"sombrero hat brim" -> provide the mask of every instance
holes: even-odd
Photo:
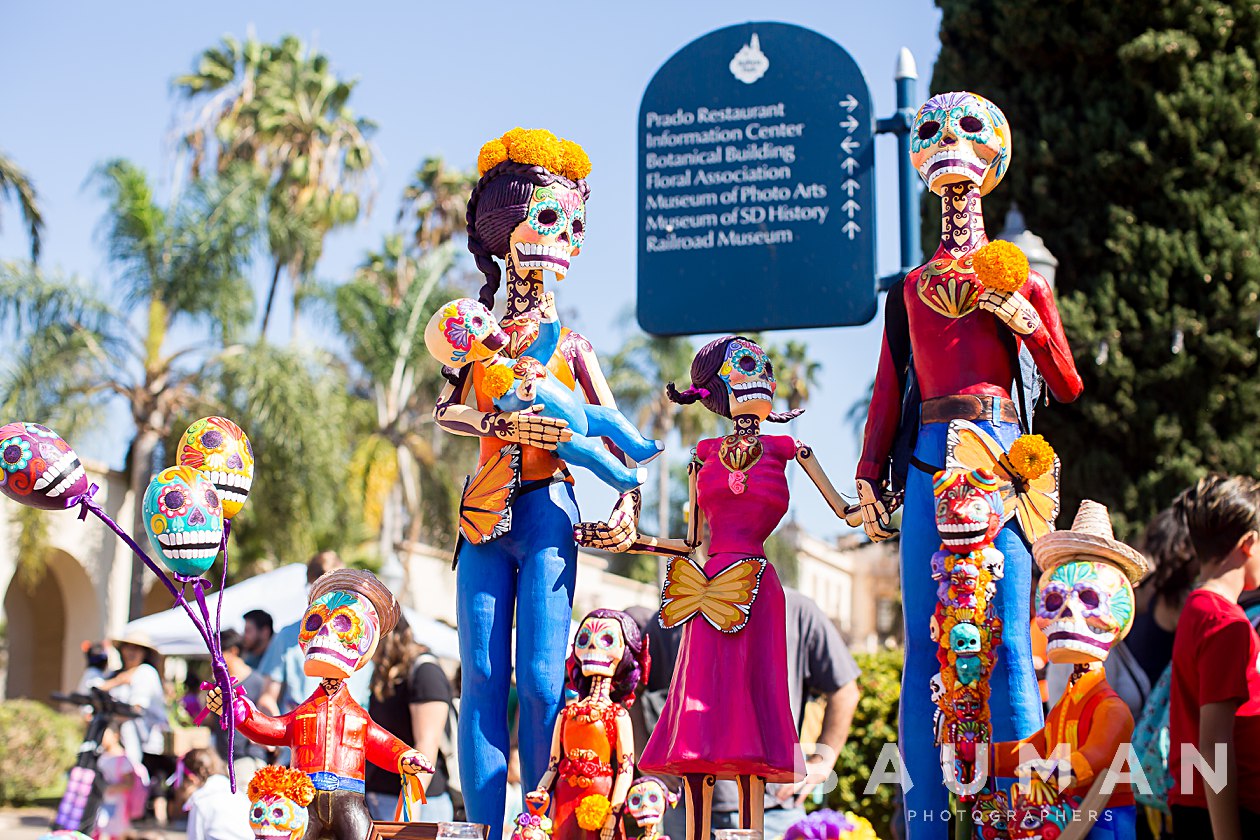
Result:
[[[1040,538],[1033,544],[1032,551],[1034,559],[1043,573],[1074,559],[1091,560],[1101,559],[1113,563],[1136,585],[1150,571],[1147,561],[1139,552],[1122,542],[1091,534],[1068,530],[1064,531],[1054,531]]]

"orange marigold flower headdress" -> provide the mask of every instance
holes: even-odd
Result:
[[[315,789],[308,775],[300,771],[276,765],[261,767],[254,775],[248,785],[247,794],[252,803],[271,795],[282,797],[291,800],[301,806],[306,807],[314,799]]]
[[[483,145],[478,156],[478,172],[483,176],[496,166],[508,160],[522,164],[540,166],[554,173],[575,181],[586,178],[592,169],[589,157],[580,145],[570,140],[561,139],[546,129],[526,129],[517,127]]]
[[[1010,242],[1002,240],[995,240],[978,249],[972,256],[973,265],[977,278],[986,289],[997,292],[1015,292],[1022,288],[1029,278],[1030,267],[1028,259],[1019,247]]]

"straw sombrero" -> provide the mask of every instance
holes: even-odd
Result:
[[[110,639],[111,644],[116,648],[122,645],[127,645],[140,648],[148,649],[157,652],[157,648],[148,634],[140,630],[131,630],[121,636]]]
[[[1074,559],[1104,560],[1116,566],[1136,585],[1149,571],[1149,563],[1143,555],[1128,545],[1115,539],[1107,507],[1092,500],[1083,500],[1070,530],[1053,531],[1036,540],[1032,547],[1033,557],[1044,573]]]
[[[401,613],[398,603],[390,590],[374,575],[370,572],[358,569],[338,569],[324,574],[310,587],[307,603],[311,603],[328,592],[343,591],[350,592],[364,597],[370,602],[377,612],[380,625],[380,633],[382,637],[392,631],[397,624]]]

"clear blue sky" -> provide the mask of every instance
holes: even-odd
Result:
[[[910,47],[919,65],[918,99],[925,99],[938,46],[939,12],[929,0],[775,2],[636,2],[532,5],[527,3],[338,3],[310,0],[301,4],[226,2],[211,4],[12,3],[5,12],[5,46],[0,56],[0,146],[33,176],[46,214],[44,264],[105,283],[111,276],[95,234],[104,205],[83,183],[94,164],[114,156],[133,159],[169,188],[175,168],[176,102],[170,91],[170,78],[191,68],[195,55],[227,33],[243,36],[249,27],[263,41],[294,33],[328,54],[339,73],[360,79],[352,100],[357,112],[379,123],[378,199],[372,216],[330,238],[318,273],[323,279],[345,278],[362,254],[393,227],[398,195],[415,167],[424,156],[439,155],[458,165],[471,165],[482,142],[516,125],[544,127],[584,144],[594,163],[587,243],[557,295],[562,309],[606,358],[630,334],[635,290],[636,122],[640,96],[653,73],[673,52],[711,29],[752,20],[777,20],[807,26],[837,41],[853,55],[868,79],[878,117],[894,110],[893,68],[899,47]],[[774,339],[801,338],[824,364],[820,386],[792,434],[812,444],[841,492],[850,493],[857,446],[843,415],[870,383],[878,356],[881,316],[865,327],[778,333]],[[891,136],[877,140],[879,272],[898,267],[895,146]],[[844,531],[802,476],[793,480],[795,515],[810,530],[825,536]],[[115,413],[117,429],[79,442],[83,454],[119,466],[124,453],[127,416]],[[0,259],[23,258],[27,248],[16,209],[0,205]],[[613,496],[590,478],[579,482],[584,516],[602,518]]]

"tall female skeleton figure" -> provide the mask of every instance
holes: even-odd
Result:
[[[511,683],[514,619],[516,684],[519,701],[519,748],[524,779],[537,780],[547,770],[553,725],[562,706],[566,650],[576,574],[576,547],[572,530],[579,517],[568,470],[553,450],[569,436],[565,422],[528,412],[498,411],[480,387],[484,369],[476,362],[455,372],[437,400],[434,419],[445,431],[482,438],[480,465],[484,469],[508,443],[520,445],[519,484],[511,503],[510,525],[501,535],[460,547],[457,570],[457,611],[463,672],[459,741],[462,783],[469,820],[492,826],[492,836],[500,836],[504,812],[509,747],[508,698]],[[506,272],[506,312],[499,322],[508,339],[501,352],[517,358],[537,339],[544,292],[544,269],[562,280],[584,239],[589,160],[579,146],[541,130],[516,129],[484,145],[478,162],[481,176],[470,197],[467,213],[469,248],[485,278],[479,301],[491,309]],[[613,400],[589,340],[566,330],[548,365],[550,372],[570,387],[580,387],[588,402],[612,406]]]
[[[934,516],[932,475],[944,466],[947,433],[951,419],[970,420],[1008,448],[1022,430],[1012,397],[1020,345],[1029,351],[1054,398],[1067,403],[1079,397],[1082,387],[1047,280],[1032,271],[1021,290],[1007,293],[984,289],[976,280],[971,256],[987,242],[980,201],[1005,175],[1011,152],[1010,125],[996,105],[972,93],[958,92],[934,96],[921,107],[911,128],[911,160],[929,188],[942,199],[942,238],[934,255],[889,292],[882,349],[856,477],[864,529],[874,541],[892,537],[885,500],[890,490],[890,464],[908,390],[916,386],[921,396],[916,439],[906,480],[901,545],[901,576],[906,646],[901,699],[900,742],[904,767],[914,785],[905,795],[908,837],[940,835],[939,823],[922,819],[929,812],[938,820],[949,805],[934,734],[929,680],[939,670],[929,626],[937,600],[929,561],[940,544]],[[991,680],[991,707],[995,740],[1017,740],[1039,729],[1043,716],[1031,658],[1030,625],[1031,560],[1025,539],[1013,520],[997,535],[995,546],[1005,557],[1005,576],[994,601],[1003,625],[1003,640]]]

